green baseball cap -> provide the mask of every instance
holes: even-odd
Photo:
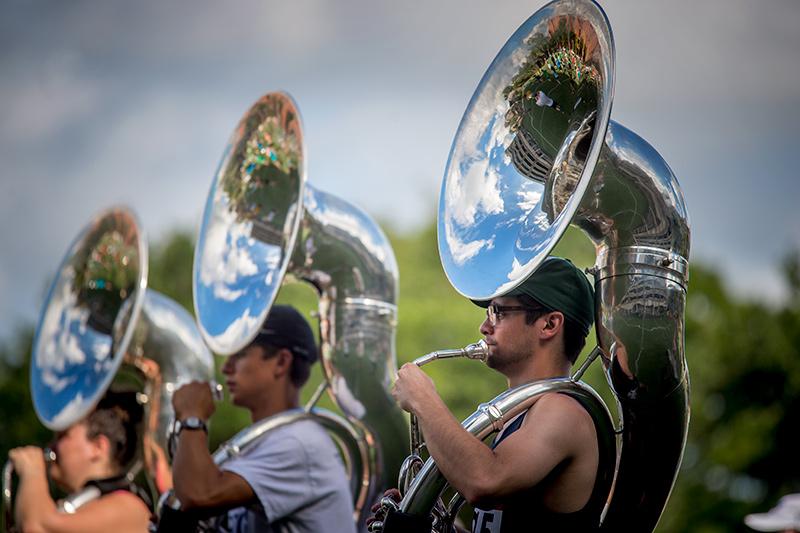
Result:
[[[518,286],[501,296],[512,297],[523,295],[529,296],[548,309],[562,312],[565,316],[583,327],[584,334],[588,333],[594,321],[595,308],[594,301],[594,290],[586,275],[570,261],[561,257],[549,256],[534,273]],[[471,300],[477,305],[485,308],[489,306],[491,300]]]

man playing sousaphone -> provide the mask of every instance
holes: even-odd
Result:
[[[43,449],[33,446],[17,447],[8,455],[20,480],[15,509],[15,522],[23,533],[43,532],[47,533],[76,532],[86,533],[114,531],[118,533],[136,533],[148,531],[152,513],[150,499],[142,489],[128,480],[125,474],[135,455],[137,443],[137,427],[142,417],[142,410],[132,398],[132,394],[110,392],[103,398],[95,409],[82,420],[57,433],[52,446],[57,459],[49,464],[50,479],[71,495],[61,502],[55,502],[50,494]],[[71,505],[70,500],[81,494],[95,498],[83,505]]]
[[[175,492],[183,510],[201,514],[226,513],[215,521],[218,531],[312,532],[327,531],[343,532],[354,531],[353,508],[348,479],[336,447],[326,432],[317,422],[307,419],[296,421],[266,433],[236,456],[219,466],[214,463],[207,447],[206,422],[215,410],[209,386],[204,383],[194,382],[179,389],[172,399],[178,426],[178,444],[173,466]],[[308,379],[311,365],[317,358],[317,349],[311,329],[305,319],[291,306],[274,305],[256,338],[241,351],[228,357],[222,368],[233,404],[249,410],[253,423],[298,407],[301,388]]]
[[[392,393],[400,406],[418,418],[430,454],[448,482],[475,506],[472,532],[504,532],[529,531],[534,525],[537,531],[596,531],[609,488],[599,475],[599,442],[592,418],[579,401],[570,396],[553,392],[544,394],[526,411],[508,421],[489,447],[462,428],[437,393],[433,382],[416,364],[405,364],[398,373]],[[487,364],[507,378],[509,388],[537,380],[570,376],[571,367],[583,347],[594,317],[594,293],[586,276],[568,260],[550,256],[532,276],[516,288],[489,301],[474,301],[488,310],[480,329],[489,348]],[[388,532],[393,521],[405,519],[399,513],[390,513],[385,526]]]

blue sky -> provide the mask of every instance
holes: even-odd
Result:
[[[263,93],[281,88],[293,94],[304,117],[310,183],[347,200],[402,230],[412,230],[432,219],[453,134],[482,73],[509,36],[540,5],[534,2],[414,1],[400,3],[366,1],[226,2],[56,2],[4,0],[0,5],[0,337],[7,338],[16,327],[35,322],[48,282],[72,239],[95,212],[122,202],[136,210],[152,243],[178,225],[196,231],[213,174],[232,129],[248,107]],[[775,302],[785,294],[777,264],[788,250],[800,247],[800,185],[794,163],[800,119],[800,4],[790,1],[642,2],[615,0],[603,3],[615,36],[617,68],[612,118],[650,141],[668,162],[681,183],[693,226],[692,259],[715,264],[739,294]]]

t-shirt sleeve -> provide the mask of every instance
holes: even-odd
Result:
[[[268,522],[277,521],[307,504],[311,496],[311,490],[309,480],[309,460],[306,449],[299,439],[291,435],[278,435],[273,433],[268,435],[260,442],[246,450],[244,454],[223,464],[222,469],[235,473],[244,479],[250,485],[264,509]]]

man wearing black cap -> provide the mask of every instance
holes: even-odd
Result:
[[[270,431],[236,457],[218,466],[214,464],[207,448],[205,423],[215,410],[208,383],[193,383],[180,388],[173,397],[176,418],[180,423],[177,451],[173,465],[175,493],[184,510],[229,510],[217,523],[219,531],[249,532],[253,531],[282,532],[354,531],[353,508],[348,480],[337,449],[323,428],[314,421],[301,420]],[[242,351],[229,357],[222,368],[233,404],[249,410],[253,423],[282,412],[298,408],[301,388],[308,379],[311,365],[317,358],[317,348],[308,322],[292,307],[276,305],[272,309],[257,337]]]
[[[431,379],[414,364],[405,364],[398,373],[393,394],[401,407],[417,416],[430,453],[448,482],[475,506],[472,532],[549,531],[594,531],[608,490],[596,485],[599,449],[594,423],[586,410],[574,398],[558,393],[543,394],[528,411],[507,422],[490,448],[464,430],[440,398]],[[488,365],[506,377],[510,388],[536,380],[569,376],[571,368],[583,346],[594,317],[594,293],[586,276],[567,260],[550,256],[521,286],[489,301],[475,301],[477,305],[487,308],[487,316],[479,328],[489,347]]]

